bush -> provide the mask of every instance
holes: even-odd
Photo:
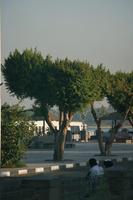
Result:
[[[3,104],[1,110],[1,119],[2,117],[1,124],[1,149],[2,149],[1,156],[1,166],[4,167],[13,167],[18,166],[19,163],[22,156],[26,150],[27,147],[33,135],[34,131],[34,124],[29,122],[22,107],[21,107],[18,105],[10,106],[6,104]]]

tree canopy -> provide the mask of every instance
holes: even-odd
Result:
[[[108,88],[110,78],[110,74],[111,75],[109,70],[108,70],[101,64],[99,65],[95,68],[93,66],[93,80],[95,87],[94,86],[95,92],[95,93],[93,97],[94,99],[94,101],[99,101],[103,100],[104,97],[106,97],[106,92]]]
[[[65,111],[75,111],[79,110],[84,106],[90,102],[94,97],[94,82],[92,74],[92,66],[88,63],[77,61],[71,61],[67,59],[61,60],[57,58],[54,62],[50,56],[46,56],[44,59],[41,54],[35,49],[34,52],[32,49],[28,50],[27,49],[21,53],[16,50],[12,53],[10,53],[9,57],[5,61],[5,63],[2,69],[5,79],[6,86],[10,93],[15,94],[19,98],[24,98],[28,97],[33,98],[42,103],[51,106],[55,106],[53,105],[59,106],[60,110]]]
[[[53,60],[48,54],[44,59],[41,53],[31,49],[30,50],[26,49],[21,54],[17,49],[12,53],[10,53],[9,57],[5,61],[3,68],[2,66],[2,71],[4,75],[7,89],[9,90],[11,94],[15,94],[19,98],[25,98],[27,97],[35,99],[37,104],[39,105],[47,123],[52,131],[57,135],[58,135],[57,142],[60,145],[57,145],[56,152],[63,151],[67,128],[69,125],[73,115],[73,113],[82,109],[95,100],[96,90],[96,85],[94,79],[94,69],[89,63],[76,60],[72,61],[66,58],[62,60],[60,59]],[[54,106],[58,106],[60,112],[59,119],[59,131],[60,135],[52,124],[49,115],[49,109]]]
[[[109,102],[117,112],[121,113],[124,117],[128,111],[127,118],[131,121],[129,122],[133,122],[133,72],[129,73],[117,72],[117,73],[111,76],[111,78],[109,88],[107,91],[107,95],[106,93]]]
[[[19,98],[23,99],[28,97],[36,100],[36,103],[41,112],[50,128],[57,136],[56,142],[60,145],[57,145],[55,152],[63,151],[65,138],[66,137],[67,129],[74,113],[82,110],[89,105],[91,105],[91,111],[93,115],[94,119],[96,123],[99,136],[99,144],[102,143],[101,118],[95,111],[94,106],[95,101],[103,100],[104,97],[107,97],[108,101],[112,106],[116,110],[124,115],[128,112],[127,116],[131,124],[133,125],[133,73],[126,73],[118,72],[115,74],[110,74],[109,70],[105,69],[102,64],[99,65],[95,68],[87,62],[82,62],[78,60],[74,60],[72,61],[67,58],[65,59],[55,59],[54,61],[50,55],[43,57],[41,53],[36,50],[28,49],[24,50],[21,54],[17,49],[12,53],[10,54],[2,67],[2,71],[4,75],[5,79],[5,83],[7,88],[11,94],[15,95]],[[53,106],[57,106],[59,110],[59,130],[57,131],[53,125],[50,119],[49,111]],[[103,148],[101,144],[101,149],[101,153]],[[59,159],[63,158],[61,156]]]

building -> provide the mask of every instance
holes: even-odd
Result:
[[[80,134],[82,130],[87,128],[87,125],[82,123],[83,122],[76,121],[72,121],[70,124],[69,128],[68,126],[68,131],[71,135],[73,141],[79,141],[81,137],[81,135]],[[42,136],[48,134],[50,132],[49,127],[46,122],[47,121],[40,120],[36,120],[38,121],[33,121],[36,126],[36,130],[34,134],[35,136],[39,135],[37,136]],[[59,121],[52,121],[52,122],[54,126],[58,131],[59,128]]]

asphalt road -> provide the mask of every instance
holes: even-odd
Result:
[[[97,143],[90,142],[92,143],[75,143],[75,148],[73,148],[65,149],[64,156],[65,163],[66,161],[71,162],[69,161],[76,162],[85,162],[91,157],[96,157],[97,160],[101,160],[106,159],[109,157],[104,157],[100,156],[99,148]],[[23,159],[25,163],[29,165],[36,164],[51,163],[53,158],[53,150],[30,150],[26,152]],[[132,158],[133,160],[133,144],[126,144],[120,143],[118,144],[114,143],[112,147],[112,154],[109,158],[114,158],[119,159],[125,157]]]

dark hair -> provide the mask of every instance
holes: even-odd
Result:
[[[113,162],[110,160],[105,160],[104,163],[103,163],[106,168],[108,168],[113,166]]]
[[[90,167],[92,167],[98,164],[97,163],[97,162],[95,158],[91,158],[90,157],[89,162]]]

